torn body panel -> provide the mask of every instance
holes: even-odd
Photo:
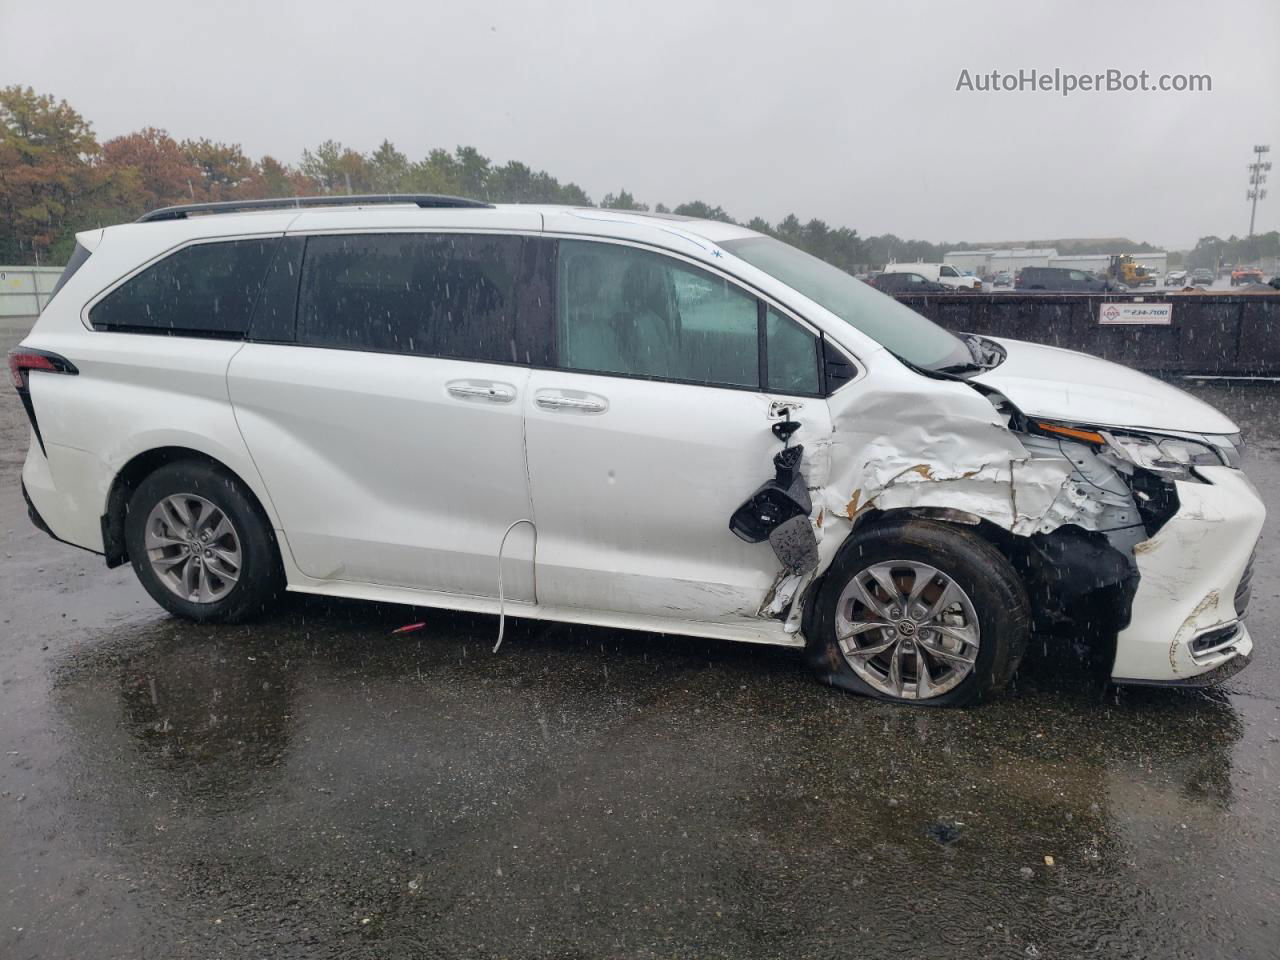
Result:
[[[1050,532],[1068,523],[1093,531],[1111,523],[1107,511],[1122,501],[1131,516],[1135,513],[1122,483],[1103,500],[1057,443],[1014,433],[993,402],[963,382],[933,381],[925,392],[913,383],[837,394],[830,399],[834,435],[825,480],[815,501],[830,519],[829,528],[856,522],[865,511],[922,508],[957,511],[985,520],[1014,535],[1023,537]]]
[[[1155,535],[1138,544],[1135,551],[1140,578],[1129,625],[1119,633],[1113,676],[1117,681],[1136,680],[1144,682],[1176,681],[1214,671],[1230,660],[1251,654],[1253,642],[1241,619],[1245,611],[1237,608],[1238,589],[1245,575],[1266,514],[1254,487],[1242,472],[1225,467],[1205,467],[1197,470],[1207,483],[1176,483],[1180,507]]]
[[[800,467],[812,502],[807,521],[816,545],[816,562],[792,564],[779,552],[782,567],[759,607],[758,615],[798,622],[794,608],[804,600],[804,586],[827,568],[852,528],[873,511],[914,510],[965,523],[987,522],[1018,538],[1041,537],[1070,524],[1086,531],[1134,529],[1118,535],[1125,548],[1142,539],[1141,520],[1126,484],[1084,445],[1017,434],[992,400],[958,380],[933,380],[924,392],[913,372],[883,369],[871,372],[853,389],[840,390],[829,399],[831,430],[828,438],[806,433],[807,450]],[[790,480],[779,471],[778,479],[764,486],[735,513],[731,527],[745,539],[744,528],[755,506],[765,505],[761,519],[772,511],[773,519],[754,531],[756,541],[785,520],[796,526],[796,511],[769,510],[764,494],[782,495]]]
[[[810,436],[803,465],[813,505],[809,517],[820,559],[814,571],[781,568],[757,615],[782,620],[794,631],[809,585],[824,572],[853,528],[880,512],[904,510],[952,522],[994,525],[1000,545],[1022,573],[1045,619],[1071,623],[1084,635],[1119,636],[1113,676],[1158,681],[1212,670],[1232,656],[1246,654],[1252,643],[1242,626],[1207,653],[1194,653],[1194,643],[1238,621],[1229,599],[1241,580],[1260,527],[1261,506],[1255,496],[1239,496],[1233,485],[1249,484],[1238,471],[1223,468],[1201,471],[1210,482],[1177,484],[1136,469],[1103,445],[1013,429],[1026,421],[1000,395],[986,395],[959,381],[934,380],[926,392],[915,381],[895,385],[892,371],[861,389],[836,392],[829,400],[832,429],[827,445]],[[1215,510],[1234,514],[1223,526],[1232,545],[1227,563],[1205,563],[1206,554],[1187,538],[1219,539],[1207,517]],[[1164,660],[1152,660],[1157,645]],[[1223,555],[1216,545],[1206,556]]]

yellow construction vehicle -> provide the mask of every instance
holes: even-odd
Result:
[[[1132,257],[1127,254],[1111,256],[1107,272],[1108,278],[1130,287],[1134,287],[1146,285],[1155,285],[1157,279],[1145,266],[1135,263]]]

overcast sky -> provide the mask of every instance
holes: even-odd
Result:
[[[91,121],[101,140],[153,124],[180,138],[205,136],[296,163],[302,150],[330,137],[365,152],[387,137],[414,159],[436,146],[473,145],[497,163],[515,158],[581,185],[595,199],[624,187],[648,203],[701,199],[739,218],[821,217],[832,224],[929,240],[991,240],[1122,235],[1172,246],[1190,246],[1199,235],[1247,233],[1246,168],[1254,143],[1280,144],[1280,2],[1273,0],[1198,2],[883,2],[788,3],[643,0],[545,3],[388,0],[201,2],[0,0],[0,85],[20,83],[67,100]],[[1020,69],[1211,74],[1211,93],[957,93],[961,70],[1016,72]],[[1280,228],[1280,170],[1277,166],[1274,195],[1259,206],[1258,232]]]

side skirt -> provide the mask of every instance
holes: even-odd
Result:
[[[617,613],[574,607],[556,607],[510,600],[505,602],[505,613],[510,617],[584,624],[622,629],[801,648],[806,645],[802,633],[785,634],[781,620],[745,620],[738,624],[723,624],[711,622]],[[297,593],[497,615],[500,611],[497,598],[441,593],[404,587],[344,581],[303,580],[294,576],[292,570],[287,590]]]

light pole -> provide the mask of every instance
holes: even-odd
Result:
[[[1263,160],[1264,155],[1270,152],[1270,145],[1256,145],[1254,149],[1255,161],[1248,165],[1250,176],[1247,197],[1252,203],[1248,237],[1253,237],[1256,215],[1256,209],[1258,200],[1265,198],[1267,194],[1262,185],[1267,181],[1266,172],[1271,170],[1272,162]]]

